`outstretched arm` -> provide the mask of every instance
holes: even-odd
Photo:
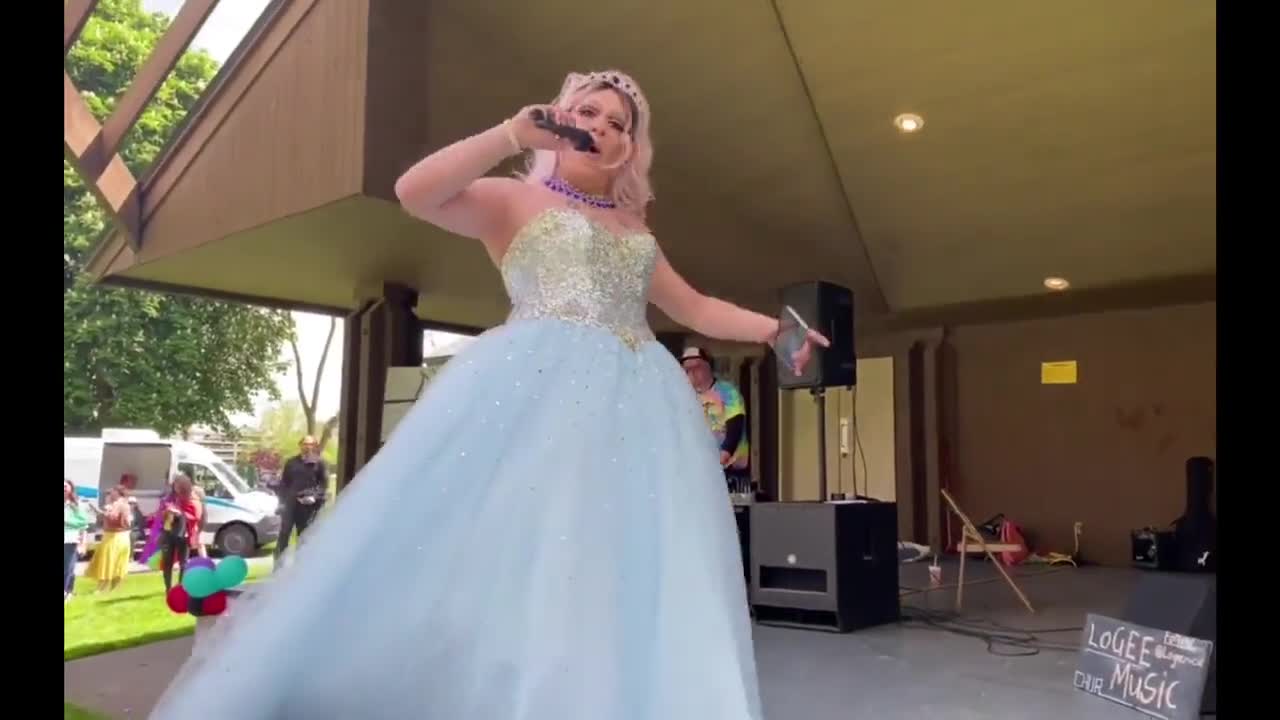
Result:
[[[660,251],[650,290],[650,300],[672,319],[697,333],[710,338],[733,341],[773,344],[778,334],[780,325],[778,320],[742,308],[722,300],[702,294],[690,286],[674,269]],[[829,347],[829,341],[819,333],[809,330],[801,348],[791,355],[795,374],[800,375],[809,359],[814,345]]]
[[[740,342],[771,343],[780,328],[777,320],[742,308],[725,301],[700,293],[692,287],[676,272],[664,255],[660,253],[651,284],[650,300],[673,320],[701,335],[712,338]]]

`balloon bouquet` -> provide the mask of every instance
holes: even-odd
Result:
[[[248,565],[243,557],[232,555],[215,564],[211,559],[204,557],[194,557],[187,561],[180,584],[171,588],[166,597],[167,606],[174,612],[180,614],[189,613],[196,617],[215,616],[225,612],[227,605],[227,591],[241,584],[248,576]],[[154,571],[160,569],[163,554],[159,548],[160,539],[166,529],[163,524],[162,513],[157,512],[152,519],[147,541],[142,551],[143,562]]]
[[[169,608],[176,613],[189,613],[196,617],[217,616],[227,609],[227,591],[241,584],[247,577],[249,567],[243,557],[231,555],[216,563],[205,557],[192,558],[188,561],[181,584],[174,586],[169,592],[166,599]]]

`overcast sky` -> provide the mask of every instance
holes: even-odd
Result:
[[[230,0],[219,3],[191,44],[207,51],[221,63],[231,54],[267,6],[269,0]],[[305,313],[294,313],[304,370],[305,387],[310,391],[329,327],[329,317]],[[340,319],[328,356],[317,403],[317,417],[323,419],[338,411],[341,384],[343,323]],[[163,12],[172,18],[182,6],[184,0],[143,0],[142,5],[148,12]],[[429,353],[434,349],[448,345],[458,339],[450,333],[424,333],[424,350]],[[296,379],[291,369],[276,380],[284,399],[297,399]],[[245,424],[254,424],[255,416],[239,416],[235,421]],[[282,356],[292,363],[292,351],[286,345]],[[263,397],[258,404],[258,414],[269,404]]]

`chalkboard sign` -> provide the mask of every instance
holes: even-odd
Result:
[[[1088,614],[1073,685],[1082,691],[1131,708],[1161,720],[1194,720],[1200,717],[1200,707],[1213,646],[1209,641],[1125,622],[1099,615]]]

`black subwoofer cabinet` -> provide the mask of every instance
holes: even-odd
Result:
[[[811,503],[794,502],[786,503],[757,503],[750,508],[750,600],[758,623],[809,628],[841,632],[897,621],[900,613],[896,502]]]

